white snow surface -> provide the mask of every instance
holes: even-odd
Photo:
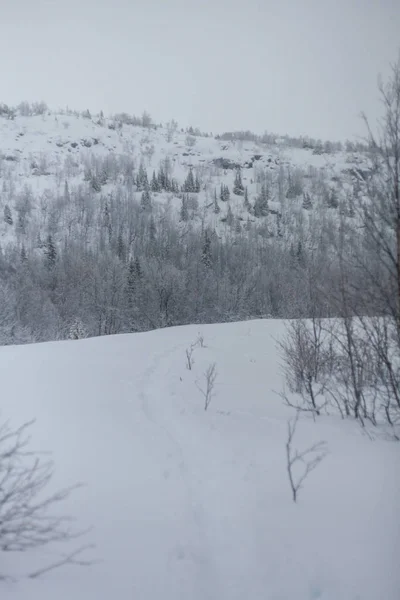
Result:
[[[89,567],[67,566],[32,581],[23,575],[57,559],[55,547],[25,555],[0,554],[0,573],[21,576],[17,584],[0,580],[0,597],[9,600],[160,600],[398,600],[400,596],[400,477],[400,445],[380,439],[370,440],[354,422],[323,416],[315,423],[306,416],[299,421],[295,444],[300,450],[322,439],[328,443],[329,455],[307,479],[295,505],[292,500],[286,471],[285,452],[287,421],[293,414],[273,391],[281,391],[283,382],[274,340],[284,332],[282,322],[261,320],[231,324],[179,327],[138,334],[0,348],[0,361],[2,389],[1,416],[15,426],[36,417],[32,432],[32,448],[52,451],[56,467],[54,486],[58,488],[83,480],[87,485],[73,493],[65,503],[63,512],[77,518],[78,527],[94,526],[83,542],[96,545],[86,556],[101,561]],[[206,413],[196,382],[202,387],[204,370],[215,360],[218,373],[214,397]],[[202,331],[206,347],[195,348],[193,370],[186,369],[185,351]],[[63,551],[72,550],[83,541],[76,540]]]

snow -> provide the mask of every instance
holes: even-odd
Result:
[[[294,443],[301,449],[325,439],[330,454],[306,480],[296,505],[292,500],[286,472],[285,453],[287,419],[293,415],[276,394],[283,384],[274,340],[284,332],[282,322],[264,320],[220,325],[178,327],[141,334],[0,348],[2,392],[1,417],[16,426],[34,417],[32,445],[37,450],[52,450],[56,466],[55,486],[62,487],[83,480],[87,485],[68,498],[64,511],[77,519],[77,527],[94,526],[86,541],[97,546],[86,555],[101,561],[89,567],[68,566],[33,581],[22,576],[18,583],[0,582],[0,596],[12,600],[91,600],[128,599],[261,600],[397,600],[400,596],[400,523],[398,518],[400,445],[377,438],[372,442],[355,423],[322,416],[316,423],[305,416],[300,420]],[[1,555],[1,573],[23,574],[55,559],[48,548],[45,554]],[[206,413],[197,385],[202,386],[204,370],[216,361],[218,374],[214,397]],[[198,338],[199,330],[204,336],[205,347],[195,347],[193,370],[186,369],[185,349]]]
[[[105,119],[101,124],[96,117],[90,119],[74,114],[52,112],[34,116],[16,116],[13,121],[0,117],[0,176],[3,168],[3,181],[12,181],[14,195],[21,192],[27,186],[32,190],[34,207],[40,208],[40,198],[48,191],[56,196],[62,194],[65,179],[71,190],[82,184],[88,188],[88,183],[84,181],[84,164],[94,158],[104,158],[111,155],[124,156],[135,163],[136,170],[142,160],[150,179],[153,171],[158,169],[162,160],[169,158],[173,177],[182,185],[191,166],[203,173],[203,184],[208,187],[207,191],[202,190],[198,197],[200,210],[206,207],[207,221],[217,229],[228,208],[227,203],[221,203],[221,213],[217,218],[213,213],[213,193],[222,183],[232,188],[235,173],[234,169],[224,170],[215,166],[213,161],[222,158],[243,165],[257,154],[260,158],[252,168],[242,168],[243,184],[248,187],[250,201],[254,199],[259,190],[255,182],[257,169],[277,174],[281,166],[292,169],[313,167],[330,175],[356,165],[355,157],[344,151],[321,155],[313,154],[311,150],[285,146],[241,141],[224,141],[213,137],[196,136],[194,147],[188,147],[186,140],[187,134],[178,129],[169,141],[167,128],[162,126],[152,129],[124,124],[121,129],[108,129],[113,120]],[[248,214],[243,205],[243,198],[231,195],[231,207],[236,217],[247,219]],[[173,200],[171,193],[154,194],[154,200],[163,207]],[[3,243],[12,240],[8,227],[0,222],[0,237]],[[117,181],[103,186],[102,195],[115,191]],[[179,210],[180,203],[177,199],[173,204]],[[2,202],[9,201],[4,192]],[[35,164],[40,168],[33,168]]]

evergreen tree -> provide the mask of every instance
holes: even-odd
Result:
[[[201,259],[202,263],[206,269],[210,269],[212,266],[211,240],[208,230],[205,230],[204,239],[203,243]]]
[[[251,211],[251,206],[249,200],[248,193],[248,189],[246,186],[244,193],[244,205],[245,209],[249,212]]]
[[[183,191],[191,193],[193,193],[196,191],[195,182],[192,169],[190,169],[183,186]]]
[[[241,173],[241,169],[239,167],[236,171],[233,193],[240,196],[244,194],[244,187],[242,181]]]
[[[172,178],[171,181],[171,193],[172,191],[175,195],[179,194],[179,186],[177,181],[175,180],[177,179]]]
[[[97,192],[97,193],[101,191],[101,183],[99,177],[96,175],[98,174],[92,174],[90,182],[91,187],[93,191]]]
[[[104,210],[104,226],[107,230],[108,233],[109,243],[111,243],[113,230],[112,227],[111,215],[109,207],[107,200],[105,203]]]
[[[117,255],[120,260],[124,262],[125,262],[126,254],[125,242],[124,241],[122,231],[120,231],[118,235],[117,246]]]
[[[194,185],[196,194],[197,193],[199,193],[201,189],[201,184],[198,175],[196,174]]]
[[[56,263],[57,257],[57,250],[51,234],[47,235],[47,239],[45,247],[45,253],[47,261],[47,266],[49,269],[53,269]]]
[[[159,192],[160,190],[160,186],[158,178],[157,179],[156,175],[154,170],[153,173],[151,183],[151,191],[154,192]]]
[[[257,197],[254,204],[254,215],[257,217],[264,217],[268,215],[269,211],[269,197],[268,190],[265,184],[262,184],[260,193]]]
[[[150,240],[152,243],[156,241],[156,237],[157,231],[155,221],[153,215],[150,220],[149,227],[149,236]]]
[[[277,236],[280,238],[284,237],[283,236],[282,218],[280,214],[277,214],[276,218],[277,220]]]
[[[136,257],[134,261],[135,275],[137,281],[139,281],[143,276],[143,274],[139,257]]]
[[[219,206],[218,201],[216,189],[214,191],[214,209],[213,209],[215,214],[219,214],[221,210]]]
[[[180,218],[180,222],[184,222],[188,221],[189,217],[187,198],[188,197],[184,194],[183,193],[181,201]]]
[[[64,192],[63,197],[65,202],[69,204],[70,198],[69,188],[67,180],[65,180],[64,187]]]
[[[230,205],[229,203],[227,214],[226,221],[229,226],[232,226],[234,223],[234,216]]]
[[[328,207],[329,208],[333,209],[337,209],[339,206],[339,202],[338,195],[335,188],[331,188],[330,190],[327,190],[326,195],[326,203]]]
[[[221,184],[220,195],[220,200],[225,202],[230,200],[230,193],[229,189],[227,185]]]
[[[147,172],[144,166],[143,162],[141,162],[138,171],[136,183],[138,191],[146,190],[149,186],[148,181]]]
[[[9,205],[7,203],[4,207],[4,221],[9,225],[13,225],[13,220],[11,210]]]
[[[145,211],[151,211],[152,208],[151,203],[151,196],[149,191],[147,188],[142,192],[140,204],[142,210]]]
[[[26,250],[24,244],[22,244],[20,255],[21,264],[22,263],[26,263],[28,259],[27,260],[27,255]]]
[[[309,193],[305,192],[303,194],[303,204],[302,202],[303,209],[308,210],[310,210],[312,207],[312,201]]]
[[[166,188],[166,176],[163,167],[161,166],[158,172],[157,178],[159,187],[161,190],[165,190]]]
[[[128,270],[127,285],[127,293],[128,305],[131,310],[133,307],[138,278],[137,270],[136,259],[135,260],[131,258],[129,262]]]

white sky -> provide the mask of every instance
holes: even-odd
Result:
[[[0,0],[0,101],[13,104],[23,100],[45,100],[52,108],[63,107],[109,112],[124,111],[138,115],[146,108],[157,122],[176,118],[180,124],[198,126],[203,130],[216,132],[245,128],[258,132],[269,131],[334,139],[350,137],[365,132],[358,115],[364,109],[373,120],[380,114],[376,82],[378,73],[387,73],[389,63],[395,61],[400,45],[400,0],[4,0]]]

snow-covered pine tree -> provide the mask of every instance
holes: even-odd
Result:
[[[302,202],[303,209],[308,210],[310,210],[312,207],[312,202],[310,194],[307,192],[303,192],[303,204]]]
[[[206,269],[210,269],[212,266],[211,242],[211,239],[208,230],[205,230],[202,251],[201,259],[202,263]]]
[[[241,172],[241,168],[237,168],[235,176],[235,180],[233,189],[233,193],[240,196],[244,194],[244,187],[242,181]]]
[[[248,192],[248,188],[246,186],[244,193],[244,205],[245,209],[249,212],[251,211],[251,206],[249,200]]]
[[[214,207],[213,209],[215,214],[219,214],[221,209],[220,208],[218,203],[217,192],[215,188],[214,193]]]
[[[142,192],[140,204],[142,210],[145,211],[151,211],[152,207],[151,202],[151,197],[150,192],[148,188],[147,188]]]
[[[4,221],[9,225],[13,225],[13,220],[11,210],[9,205],[7,203],[4,207]]]
[[[254,205],[254,215],[257,217],[264,217],[268,215],[269,211],[269,197],[268,190],[265,184],[262,184],[260,194],[256,198]]]
[[[182,196],[181,202],[180,215],[180,222],[184,222],[188,221],[189,217],[188,206],[187,197],[184,193]]]
[[[160,187],[158,179],[156,176],[155,171],[153,171],[153,173],[151,183],[151,191],[154,192],[158,192],[160,191]]]
[[[192,169],[190,169],[188,174],[184,183],[183,190],[184,192],[193,193],[196,191],[195,182]]]

